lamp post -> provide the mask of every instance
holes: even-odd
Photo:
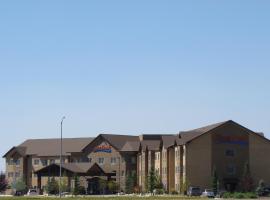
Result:
[[[59,195],[60,199],[62,196],[61,192],[62,193],[61,189],[62,191],[62,184],[61,180],[62,176],[62,143],[63,137],[62,139],[63,127],[63,122],[65,118],[65,117],[66,116],[62,117],[61,124],[61,132],[60,147],[60,168],[59,183]]]

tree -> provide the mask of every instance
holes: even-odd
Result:
[[[0,176],[0,193],[5,191],[7,189],[8,185],[8,183],[5,177],[5,173],[4,175],[1,171]]]
[[[131,173],[126,179],[126,193],[129,194],[134,193],[134,189],[136,185],[136,175],[135,173]]]
[[[155,171],[156,170],[152,167],[149,174],[148,179],[148,191],[151,193],[153,193],[154,189],[158,188],[157,187],[157,177]]]
[[[212,188],[215,196],[216,194],[217,196],[218,190],[218,186],[219,184],[217,172],[215,167],[213,171],[212,182]]]
[[[105,194],[105,193],[107,186],[107,182],[103,179],[99,179],[99,186],[100,192],[101,194]]]
[[[181,181],[180,190],[181,193],[183,194],[187,194],[188,189],[190,185],[190,182],[186,179],[185,181]]]
[[[109,192],[113,194],[117,192],[118,186],[116,182],[116,181],[111,180],[107,182],[109,183],[107,184]]]
[[[55,195],[59,193],[59,185],[57,181],[56,182],[55,177],[51,177],[53,178],[49,178],[46,186],[45,189],[48,194],[52,194]]]
[[[258,187],[256,188],[256,192],[259,196],[263,196],[264,191],[265,187],[265,183],[262,179],[261,181],[260,179]]]
[[[244,172],[241,182],[241,188],[243,192],[252,192],[254,188],[254,184],[253,180],[251,176],[250,170],[249,163],[246,163],[244,167]]]
[[[68,179],[67,181],[68,178],[66,172],[65,173],[64,171],[63,176],[61,180],[60,187],[62,192],[70,192],[70,188],[68,184]]]
[[[75,175],[74,178],[74,185],[73,192],[72,190],[73,195],[79,195],[80,193],[80,186],[79,179],[77,175]]]
[[[12,184],[12,188],[16,190],[16,192],[25,192],[27,189],[27,185],[26,185],[24,180],[21,178],[19,179]]]

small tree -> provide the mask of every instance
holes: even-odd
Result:
[[[4,175],[1,171],[0,176],[0,193],[4,192],[7,188],[8,187],[8,183],[5,177],[5,173]]]
[[[218,181],[218,177],[217,172],[215,167],[214,169],[212,179],[212,188],[215,196],[216,194],[217,196],[218,190],[218,185],[219,185]]]
[[[157,177],[155,171],[156,170],[152,167],[149,174],[148,179],[148,191],[151,193],[153,193],[154,189],[156,189],[157,185]]]
[[[129,194],[134,193],[134,189],[136,185],[136,174],[133,173],[129,175],[128,176],[126,179],[126,193]]]
[[[265,184],[266,183],[262,180],[260,180],[259,183],[258,187],[256,189],[256,193],[260,196],[262,196],[264,192]]]
[[[116,182],[116,181],[111,180],[107,182],[109,183],[107,184],[108,188],[108,190],[111,191],[109,192],[113,194],[117,192],[118,186]]]
[[[243,192],[252,192],[254,188],[254,184],[253,180],[251,176],[249,164],[247,163],[246,163],[244,168],[244,172],[241,182],[241,187]]]
[[[182,183],[180,187],[180,190],[181,194],[187,194],[187,191],[190,185],[189,181],[187,179],[184,181],[182,181]]]
[[[59,185],[57,181],[56,182],[55,177],[51,177],[53,178],[49,178],[46,186],[45,189],[48,194],[56,195],[59,194]]]
[[[80,186],[79,179],[77,175],[75,175],[74,178],[74,185],[73,192],[72,190],[73,195],[79,195],[80,193]]]
[[[12,184],[12,188],[15,190],[17,191],[15,192],[22,192],[22,193],[26,192],[27,188],[27,185],[26,185],[24,180],[21,178],[19,179]]]
[[[101,194],[105,194],[105,193],[107,186],[107,182],[105,180],[101,179],[99,179],[99,186],[100,192]]]

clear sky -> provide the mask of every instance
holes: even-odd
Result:
[[[181,130],[186,130],[221,121],[232,119],[253,130],[263,132],[270,138],[270,11],[270,1],[229,1],[192,1],[166,0],[106,1],[101,0],[93,1],[21,1],[1,1],[0,8],[0,131],[1,136],[0,153],[2,155],[13,146],[18,144],[29,138],[50,138],[59,136],[60,120],[64,114],[67,118],[64,123],[64,137],[90,137],[102,133],[129,134],[154,133],[176,133]],[[4,159],[0,160],[0,170],[4,170]]]

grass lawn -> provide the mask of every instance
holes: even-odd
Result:
[[[174,195],[176,196],[104,196],[96,196],[78,197],[65,197],[62,199],[67,200],[84,199],[89,200],[87,199],[92,200],[96,199],[101,200],[140,200],[144,199],[151,200],[167,200],[192,199],[196,200],[197,199],[203,199],[201,198],[193,198],[184,196],[180,196]],[[59,200],[59,198],[57,197],[0,197],[0,200],[10,200],[19,199],[40,200],[48,199],[49,200]]]

